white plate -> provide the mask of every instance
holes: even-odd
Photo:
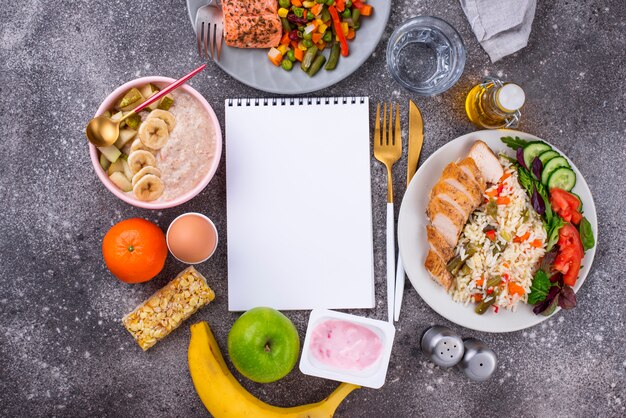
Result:
[[[286,71],[271,64],[267,56],[268,49],[243,49],[230,47],[223,45],[220,62],[215,63],[232,77],[245,84],[254,88],[268,92],[286,95],[301,94],[316,91],[331,86],[347,77],[355,71],[371,56],[378,44],[383,34],[389,17],[391,6],[391,1],[385,0],[371,0],[367,1],[375,8],[371,16],[361,18],[361,26],[355,39],[349,42],[350,53],[348,57],[340,57],[336,70],[328,71],[322,69],[314,77],[309,77],[305,72],[301,71],[297,62],[291,71]],[[205,4],[209,4],[211,0],[187,0],[187,9],[192,26],[195,25],[195,18],[198,8]],[[323,52],[328,59],[329,49],[326,48]],[[194,37],[193,42],[194,49],[196,44]]]
[[[450,163],[466,156],[473,143],[479,139],[487,143],[495,153],[504,152],[514,157],[514,152],[500,141],[501,136],[518,136],[525,139],[546,141],[529,134],[512,130],[485,130],[463,135],[440,148],[423,163],[412,180],[403,198],[398,221],[398,245],[407,275],[422,299],[436,312],[447,319],[461,326],[479,331],[490,332],[512,332],[533,326],[549,318],[541,315],[535,315],[532,311],[532,306],[520,302],[515,313],[502,309],[496,314],[491,311],[483,315],[479,315],[474,312],[474,303],[467,306],[454,302],[441,286],[432,279],[424,267],[424,261],[429,247],[426,236],[425,228],[427,224],[426,210],[430,191],[439,178],[445,166]],[[582,175],[572,162],[568,160],[576,175],[577,183],[572,191],[579,195],[583,203],[584,214],[591,224],[596,241],[596,245],[586,253],[581,271],[573,290],[578,292],[591,268],[597,245],[597,220],[595,206],[590,190]]]

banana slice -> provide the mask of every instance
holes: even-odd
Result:
[[[147,119],[157,118],[163,120],[167,124],[169,132],[172,132],[176,125],[176,120],[174,116],[171,112],[165,110],[157,109],[150,112]]]
[[[132,177],[132,186],[134,187],[139,180],[146,175],[150,174],[156,176],[160,178],[161,176],[161,172],[158,168],[151,166],[146,166],[141,169],[133,176]]]
[[[133,187],[133,193],[135,197],[139,200],[144,201],[152,201],[160,197],[164,190],[164,184],[160,178],[153,174],[146,174],[136,182],[136,183]]]
[[[155,118],[146,119],[140,126],[138,135],[140,140],[145,146],[157,150],[163,147],[167,142],[169,135],[168,125],[162,119],[154,117]]]
[[[131,152],[131,153],[128,157],[128,164],[133,175],[137,174],[141,169],[147,166],[156,167],[156,159],[154,155],[148,151],[142,150]]]
[[[144,150],[150,152],[154,155],[156,156],[157,150],[152,149],[144,145],[139,138],[136,138],[130,145],[127,155],[135,151]]]

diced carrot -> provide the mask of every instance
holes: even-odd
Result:
[[[313,33],[312,36],[312,41],[315,45],[316,44],[322,39],[323,35],[319,33]]]
[[[530,245],[535,248],[541,248],[543,245],[542,241],[540,239],[536,239],[532,241]]]
[[[492,189],[488,191],[485,194],[490,197],[496,197],[498,193],[496,189]]]
[[[300,0],[291,0],[291,4],[296,7],[301,7],[302,5],[302,1]]]
[[[510,172],[505,172],[499,180],[499,182],[503,182],[505,180],[512,175],[511,174]]]
[[[509,268],[509,264],[507,262],[503,262],[502,265],[503,267],[508,268]]]
[[[498,197],[496,200],[496,204],[499,205],[506,205],[510,204],[510,198],[507,196],[503,196],[505,197]]]
[[[316,3],[317,4],[310,9],[313,14],[313,15],[318,16],[321,12],[323,8],[323,6],[322,4]]]
[[[351,40],[355,38],[355,33],[356,33],[354,29],[352,28],[350,28],[346,37],[347,40]]]
[[[307,12],[306,8],[303,12],[303,18],[306,19],[307,17]]]
[[[287,31],[283,36],[280,42],[281,45],[289,45],[291,41],[290,42],[289,34]]]
[[[298,48],[295,48],[294,51],[294,55],[297,60],[301,62],[302,62],[304,55],[304,51]]]
[[[508,284],[508,288],[509,294],[515,294],[521,296],[525,295],[525,291],[523,287],[519,285],[514,282],[509,282]]]
[[[298,49],[298,41],[291,41],[291,45],[294,50],[297,49]]]
[[[360,10],[360,14],[363,16],[369,16],[372,14],[373,8],[372,6],[368,5],[363,5]]]
[[[482,301],[482,295],[480,294],[474,294],[473,296],[474,302],[476,302],[477,303]]]
[[[476,280],[476,285],[478,286],[482,286],[484,282],[484,278],[482,277],[480,277],[480,278]]]
[[[345,0],[335,0],[335,5],[338,11],[343,12],[345,9]]]
[[[516,236],[513,240],[513,242],[517,243],[521,243],[525,241],[529,238],[530,234],[528,231],[523,235],[521,236]]]

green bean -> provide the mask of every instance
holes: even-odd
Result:
[[[500,233],[500,234],[505,241],[509,242],[511,241],[511,237],[509,233],[503,230]]]
[[[320,17],[322,21],[326,22],[330,20],[331,20],[331,16],[327,9],[328,8],[323,8]]]
[[[351,17],[351,13],[349,9],[345,9],[342,13],[342,17],[347,19]]]
[[[286,55],[289,61],[294,62],[296,61],[295,54],[293,50],[289,50]]]
[[[469,242],[465,249],[465,252],[468,258],[473,256],[478,250],[478,249],[474,244],[470,243]]]
[[[527,208],[526,207],[522,213],[522,218],[523,222],[527,222],[529,219],[530,214]]]
[[[328,43],[332,41],[332,34],[331,30],[326,30],[323,36],[323,38],[324,42]]]
[[[291,25],[287,18],[281,18],[281,22],[283,29],[283,31],[287,33],[291,31]]]
[[[464,275],[468,275],[470,274],[472,270],[468,265],[464,263],[460,271]]]
[[[497,215],[497,205],[495,201],[496,200],[490,199],[489,202],[486,207],[486,211],[487,215],[492,216],[494,219]]]
[[[280,7],[284,8],[289,9],[291,5],[291,1],[289,0],[279,0],[279,3]]]
[[[291,70],[293,66],[293,62],[288,59],[289,58],[284,58],[281,63],[282,68],[287,71],[289,71]]]
[[[321,55],[317,56],[311,65],[307,73],[310,77],[314,76],[321,68],[324,64],[326,60],[325,56],[320,54]]]
[[[331,6],[334,5],[335,1],[336,0],[326,0],[325,3],[327,6]]]
[[[356,8],[354,8],[352,12],[352,22],[353,26],[357,25],[359,22],[360,14],[360,10]]]
[[[494,304],[496,300],[497,292],[494,292],[494,293],[490,295],[484,300],[478,304],[475,308],[475,312],[480,315],[484,314],[487,310],[488,308]]]
[[[318,48],[315,46],[310,46],[312,47],[308,48],[305,54],[301,63],[301,69],[305,72],[309,70],[318,51]]]
[[[507,247],[508,244],[506,243],[501,244],[497,243],[496,243],[493,248],[492,253],[494,255],[499,254],[504,252]]]
[[[326,70],[333,70],[335,69],[339,59],[340,53],[340,46],[338,43],[334,43],[331,49],[331,50],[328,61],[325,67]]]
[[[317,2],[315,3],[321,4],[325,3],[325,0],[314,0]]]
[[[455,275],[456,275],[461,268],[464,263],[460,256],[458,255],[453,258],[447,263],[446,268],[450,274]]]
[[[502,280],[501,276],[494,276],[487,280],[486,287],[488,289],[491,287],[495,287],[499,285],[502,281]]]

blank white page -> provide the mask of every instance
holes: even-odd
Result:
[[[326,308],[374,308],[373,244],[370,169],[369,105],[367,97],[318,99],[276,99],[226,100],[226,149],[228,280],[228,302],[230,311],[242,311],[258,306],[267,306],[283,310]]]

